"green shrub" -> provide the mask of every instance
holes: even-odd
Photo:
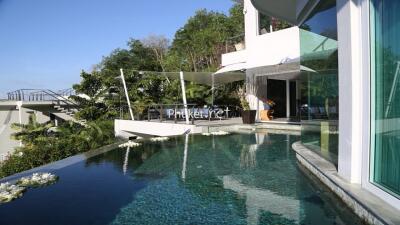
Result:
[[[100,147],[114,142],[115,138],[114,139],[113,121],[106,120],[108,121],[99,120],[99,121],[88,122],[88,127],[83,127],[73,123],[65,123],[58,127],[58,131],[54,134],[43,132],[33,137],[30,133],[29,135],[29,139],[25,139],[17,133],[16,137],[19,137],[23,141],[24,147],[18,148],[8,159],[1,163],[0,170],[0,177],[8,176],[16,173],[63,159],[67,157],[98,148]],[[29,133],[29,128],[23,128],[21,132],[25,134]]]

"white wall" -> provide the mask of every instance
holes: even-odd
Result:
[[[259,67],[272,66],[284,63],[289,63],[299,62],[300,58],[300,48],[299,27],[294,27],[269,33],[259,35],[259,18],[258,11],[255,9],[250,0],[245,0],[244,3],[245,29],[245,40],[246,50],[227,54],[222,56],[222,65],[229,65],[236,62],[246,62],[246,68],[251,69]],[[254,110],[263,109],[263,103],[253,93],[248,91],[247,98],[250,104],[250,108]],[[246,77],[247,83],[255,78],[255,74],[248,71],[246,73]],[[257,120],[259,120],[259,114],[257,114]]]
[[[259,35],[259,30],[258,23],[259,25],[258,11],[255,9],[250,0],[245,0],[244,10],[245,22],[245,44],[246,48],[245,50],[224,54],[222,56],[222,66],[225,66],[233,64],[246,62],[246,68],[249,69],[259,67],[279,64],[290,61],[291,62],[299,61],[300,53],[299,27],[294,27],[261,35]]]
[[[264,66],[275,65],[287,62],[299,61],[300,53],[300,49],[299,30],[297,26],[290,28],[265,34],[252,37],[251,36],[248,40],[246,36],[246,44],[248,57],[247,62],[247,67],[252,68]]]
[[[258,11],[255,9],[250,0],[245,0],[244,10],[245,16],[245,39],[247,55],[247,67],[251,68],[263,66],[279,64],[288,60],[299,60],[300,54],[300,48],[299,31],[298,27],[294,27],[261,35],[259,35],[259,20]]]
[[[361,47],[360,37],[361,33],[361,22],[359,14],[359,9],[352,1],[342,0],[337,0],[338,39],[339,79],[339,113],[340,117],[339,122],[339,150],[338,171],[341,176],[351,182],[356,183],[361,183],[361,161],[362,143],[361,138],[362,128],[362,91],[361,87],[363,70],[361,63],[362,52],[360,51]]]
[[[226,66],[235,64],[244,63],[247,61],[247,52],[246,50],[242,50],[240,51],[236,51],[224,54],[222,54],[222,66]]]

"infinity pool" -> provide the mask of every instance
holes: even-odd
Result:
[[[284,225],[299,224],[306,225],[363,224],[348,208],[298,165],[291,144],[299,138],[295,136],[260,133],[251,134],[233,134],[225,136],[209,136],[193,135],[174,138],[164,142],[146,142],[141,146],[129,149],[117,149],[65,166],[42,169],[59,175],[59,181],[51,186],[28,190],[23,197],[7,204],[0,205],[0,225],[23,225],[31,224],[44,225],[88,225],[175,224],[269,224]]]

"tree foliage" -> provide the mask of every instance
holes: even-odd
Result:
[[[80,153],[106,145],[114,142],[113,121],[103,120],[89,122],[87,127],[83,127],[77,124],[70,122],[63,123],[55,130],[51,123],[39,124],[33,114],[27,125],[15,125],[13,126],[22,129],[14,134],[15,138],[22,141],[23,147],[17,148],[15,153],[11,155],[8,159],[0,164],[0,177],[4,177],[58,160]]]
[[[134,113],[139,116],[144,114],[146,110],[146,105],[162,103],[170,104],[181,102],[181,92],[179,80],[169,79],[161,73],[165,71],[214,72],[221,66],[221,54],[225,53],[225,41],[231,37],[244,33],[243,6],[243,1],[237,0],[228,15],[203,9],[196,12],[194,16],[189,19],[184,26],[177,31],[172,42],[163,36],[152,35],[141,40],[131,39],[127,42],[127,49],[118,48],[114,50],[90,71],[81,71],[81,82],[73,86],[77,94],[71,98],[80,106],[80,111],[74,115],[78,118],[87,120],[87,126],[82,126],[69,122],[63,122],[55,131],[52,123],[38,124],[33,116],[27,125],[14,125],[20,129],[14,136],[25,144],[0,165],[0,177],[6,176],[102,146],[114,142],[113,119],[124,116],[128,110],[123,88],[120,77],[120,68],[124,69],[128,93],[133,106]],[[206,104],[211,104],[211,94],[210,87],[193,83],[187,82],[187,95],[189,103]],[[234,93],[242,82],[236,82],[219,88],[215,92],[215,103],[220,104],[238,104],[238,99]]]
[[[178,80],[169,79],[159,73],[146,72],[141,74],[140,71],[154,71],[159,72],[184,71],[193,72],[216,71],[221,65],[221,54],[225,53],[225,41],[231,37],[239,34],[243,34],[244,30],[243,1],[235,2],[228,15],[203,9],[198,11],[176,33],[172,42],[160,35],[151,35],[141,40],[132,39],[128,41],[126,49],[116,49],[108,56],[104,57],[95,70],[90,73],[82,72],[82,82],[74,87],[77,92],[91,97],[83,100],[81,96],[74,98],[84,106],[78,117],[90,120],[111,118],[118,115],[121,106],[126,108],[127,104],[119,77],[121,68],[124,69],[130,99],[132,103],[134,112],[139,116],[146,111],[146,105],[163,103],[168,104],[181,102],[180,84]],[[211,104],[211,92],[209,86],[186,82],[188,103],[201,104]],[[235,104],[239,102],[234,94],[240,82],[221,87],[215,91],[215,102],[220,104],[224,103]]]

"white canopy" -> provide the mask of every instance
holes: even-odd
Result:
[[[292,62],[290,63],[285,63],[274,65],[264,66],[248,69],[249,72],[257,75],[258,76],[278,76],[286,74],[295,73],[299,73],[300,71],[300,63],[298,62]]]
[[[216,74],[231,73],[237,71],[243,71],[247,68],[247,64],[243,62],[244,63],[237,63],[225,66],[220,69],[216,72],[214,73]]]
[[[206,85],[211,86],[224,84],[231,83],[236,81],[245,80],[245,73],[240,71],[222,72],[220,70],[215,73],[213,72],[183,72],[184,77],[183,75],[185,81],[194,82],[194,83]],[[164,75],[170,79],[179,79],[179,72],[143,72],[146,73],[152,73],[152,74],[156,73],[160,75]]]

